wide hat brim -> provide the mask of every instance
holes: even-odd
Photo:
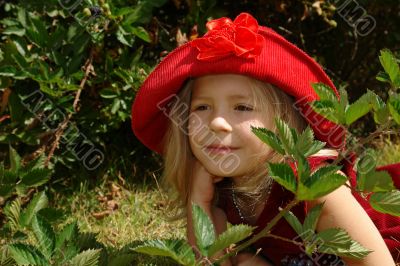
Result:
[[[161,154],[163,153],[163,139],[168,127],[169,119],[165,112],[168,101],[173,95],[177,94],[187,79],[212,74],[237,74],[246,75],[274,85],[295,98],[296,106],[313,130],[316,138],[327,143],[327,147],[338,148],[343,147],[345,139],[345,132],[344,128],[326,119],[312,110],[308,103],[319,98],[310,84],[320,82],[326,84],[338,95],[336,88],[319,64],[301,50],[289,42],[270,28],[259,26],[258,33],[264,37],[264,45],[259,56],[252,58],[242,58],[233,54],[216,60],[208,61],[202,61],[197,59],[199,51],[189,42],[177,48],[167,55],[146,79],[137,93],[132,108],[132,129],[137,138],[148,148]]]

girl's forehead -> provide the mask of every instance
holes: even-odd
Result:
[[[196,78],[194,82],[192,94],[195,96],[210,94],[239,95],[248,97],[252,97],[252,92],[249,78],[245,76],[240,75],[228,74],[223,74],[219,75],[209,75],[198,78]]]

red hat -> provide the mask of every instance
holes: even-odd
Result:
[[[239,74],[248,76],[274,85],[296,99],[296,106],[314,131],[317,138],[333,148],[339,148],[343,146],[345,135],[345,129],[327,120],[312,110],[308,102],[319,99],[310,84],[320,82],[329,86],[338,95],[336,88],[321,67],[310,57],[270,28],[259,26],[257,22],[250,14],[242,13],[232,22],[229,18],[222,18],[207,22],[208,32],[203,36],[181,46],[169,53],[147,78],[137,93],[135,100],[132,106],[132,129],[139,140],[149,148],[159,153],[163,152],[162,141],[170,119],[163,113],[170,99],[177,93],[188,78],[194,78],[210,74]]]

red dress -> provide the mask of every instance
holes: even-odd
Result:
[[[376,211],[369,205],[368,201],[360,197],[358,193],[353,193],[354,196],[368,214],[379,230],[395,260],[400,261],[400,217],[395,217],[387,214],[383,214]],[[296,256],[299,254],[304,253],[301,247],[285,241],[269,237],[263,238],[253,244],[253,248],[257,249],[261,248],[261,253],[272,262],[276,265],[281,265],[281,261],[286,257]],[[279,207],[283,208],[292,200],[294,195],[275,182],[274,182],[271,189],[271,193],[264,208],[256,222],[257,228],[254,233],[257,233],[268,224],[271,219],[277,215],[279,211]],[[219,205],[226,213],[228,221],[232,224],[246,223],[240,217],[233,203],[231,196],[227,193],[222,195],[219,201]],[[271,233],[282,237],[300,241],[300,238],[283,217],[273,228]],[[387,170],[391,175],[397,188],[400,188],[400,163],[378,168],[376,170]],[[350,179],[351,184],[355,186],[356,174],[353,168],[353,163],[346,162],[342,164],[343,166],[342,170]],[[307,212],[306,202],[302,202],[290,210],[303,222]],[[309,157],[310,168],[312,169],[323,163],[336,158],[325,156],[323,157]]]

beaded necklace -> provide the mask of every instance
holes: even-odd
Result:
[[[239,216],[244,223],[246,220],[239,207],[237,201],[237,199],[235,191],[233,182],[232,181],[231,194],[233,203],[239,215]],[[269,185],[265,202],[265,206],[267,204],[272,188],[273,183],[272,181]]]

